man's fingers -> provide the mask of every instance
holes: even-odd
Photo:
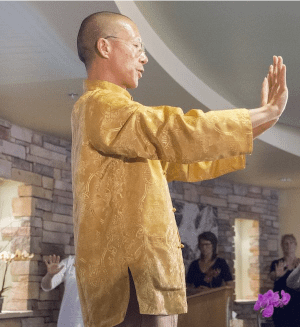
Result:
[[[280,69],[279,82],[278,80],[281,89],[285,89],[287,87],[286,82],[286,67],[283,63],[281,70]]]
[[[273,86],[273,65],[270,65],[268,74],[269,80],[269,88],[271,89]]]
[[[273,56],[273,81],[272,85],[275,86],[277,82],[278,68],[278,60],[277,56]]]
[[[268,79],[269,78],[265,77],[262,84],[261,95],[261,106],[263,106],[267,104],[268,102],[268,96],[269,92]]]

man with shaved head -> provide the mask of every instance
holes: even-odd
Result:
[[[148,61],[137,26],[127,17],[116,13],[100,12],[89,16],[83,21],[78,34],[78,53],[87,70],[87,79],[84,84],[85,92],[75,104],[72,114],[72,165],[74,204],[74,223],[76,246],[76,273],[85,326],[176,326],[178,314],[187,312],[185,277],[180,238],[176,224],[167,182],[174,180],[194,182],[213,178],[245,167],[245,154],[252,152],[253,139],[275,124],[285,108],[287,100],[286,69],[281,57],[275,57],[262,86],[261,107],[254,109],[237,109],[204,113],[200,110],[191,110],[185,114],[180,108],[167,106],[149,107],[134,101],[126,89],[136,88]]]

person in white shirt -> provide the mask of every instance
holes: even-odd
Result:
[[[65,259],[60,262],[60,257],[55,255],[51,256],[51,254],[48,259],[44,261],[47,267],[47,274],[42,278],[41,286],[44,291],[49,291],[57,287],[60,283],[64,282],[65,286],[65,289],[60,309],[57,326],[60,327],[84,327],[82,316],[77,286],[75,268],[75,256],[71,255]]]

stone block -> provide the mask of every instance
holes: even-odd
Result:
[[[40,254],[42,250],[41,245],[42,241],[42,237],[38,237],[32,236],[30,239],[30,251],[35,254]]]
[[[0,177],[7,179],[11,179],[12,162],[6,160],[0,159]],[[0,149],[1,151],[1,147],[0,145]]]
[[[71,206],[57,203],[53,203],[52,212],[56,214],[60,214],[70,216],[74,215],[73,214],[73,207]]]
[[[60,256],[64,254],[64,249],[65,245],[60,245],[45,243],[43,243],[41,249],[42,249],[41,252],[43,255],[54,255],[52,254],[60,255]],[[44,270],[44,267],[43,268]]]
[[[34,299],[38,299],[39,297],[39,292],[40,284],[37,282],[13,282],[9,297],[12,300],[21,300]]]
[[[51,178],[43,176],[42,179],[42,184],[43,188],[51,190],[53,190],[54,182],[55,181]]]
[[[217,186],[213,188],[213,193],[219,195],[228,195],[231,191],[231,189],[225,187]]]
[[[66,231],[64,231],[70,234],[74,234],[74,229],[73,224],[71,225],[72,224],[67,224],[66,227]]]
[[[27,318],[21,319],[22,325],[22,327],[40,327],[45,326],[45,322],[43,317],[36,317],[34,318]]]
[[[14,180],[22,182],[33,185],[40,186],[42,185],[42,177],[39,175],[31,172],[18,169],[14,168],[12,168],[12,173],[11,177],[13,181]]]
[[[249,193],[257,194],[261,194],[262,190],[261,187],[253,186],[249,185],[248,188]]]
[[[7,128],[11,128],[12,124],[8,121],[1,119],[0,120],[0,126],[6,127]]]
[[[67,198],[73,199],[73,195],[72,191],[65,191],[57,189],[54,189],[53,191],[53,195],[58,196],[64,197]],[[172,193],[172,195],[178,195],[173,193]],[[181,198],[179,199],[182,199],[182,194],[181,196],[180,194]]]
[[[31,197],[22,197],[18,198],[13,198],[12,201],[12,215],[16,217],[33,216],[35,215],[35,205],[36,199]]]
[[[42,228],[43,224],[43,222],[41,218],[36,217],[32,219],[32,223],[31,223],[33,227],[40,228]]]
[[[72,206],[73,204],[73,199],[69,198],[62,197],[58,196],[54,196],[53,198],[53,202],[56,203],[64,204]]]
[[[254,205],[255,203],[255,199],[250,198],[246,197],[239,196],[233,195],[228,195],[228,201],[229,203],[233,203],[243,205]]]
[[[20,327],[22,326],[20,318],[11,318],[7,319],[1,318],[0,323],[0,327]],[[13,311],[22,311],[23,309],[22,310],[18,308],[14,307],[10,310]],[[7,310],[9,311],[9,309],[4,309]]]
[[[270,251],[278,251],[278,241],[273,239],[269,239],[267,242],[267,249]]]
[[[0,152],[5,154],[20,158],[25,159],[26,155],[25,147],[14,143],[3,140],[2,142],[2,146],[0,146]]]
[[[71,235],[66,233],[62,233],[50,231],[43,231],[43,237],[42,239],[43,243],[48,243],[61,244],[68,245],[70,242],[70,237]]]
[[[57,289],[53,289],[55,290],[52,290],[48,292],[46,292],[42,290],[40,290],[40,296],[39,300],[42,301],[52,301],[59,300],[59,290]]]
[[[39,228],[31,227],[31,236],[42,237],[43,232],[42,228]]]
[[[55,168],[57,168],[63,170],[71,170],[71,163],[59,161],[57,160],[51,160],[49,165]]]
[[[198,196],[196,185],[190,184],[184,184],[184,200],[192,202],[194,202],[198,203],[200,199],[199,198],[199,194]]]
[[[47,309],[52,310],[54,307],[55,309],[55,301],[41,301],[39,302],[38,303],[38,310],[49,310]]]
[[[52,162],[51,160],[36,156],[34,156],[29,153],[27,154],[26,155],[26,160],[33,163],[38,163],[44,165],[53,167],[52,166],[51,164]]]
[[[69,150],[70,150],[72,145],[71,141],[66,140],[64,139],[60,139],[60,146],[61,146]]]
[[[30,143],[32,142],[32,137],[33,133],[32,131],[25,128],[14,125],[12,125],[11,130],[11,137],[13,137],[16,139],[24,141]]]
[[[181,194],[179,194],[171,192],[170,194],[173,201],[175,199],[179,200],[183,200],[183,195]]]
[[[44,148],[48,149],[48,150],[62,154],[67,155],[67,152],[65,148],[60,146],[54,145],[50,143],[44,142],[43,147],[44,145]]]
[[[67,228],[66,224],[50,221],[45,221],[44,220],[43,225],[44,230],[51,231],[59,232],[63,233],[66,232]]]
[[[9,128],[8,128],[1,126],[0,127],[0,139],[5,140],[7,141],[9,138],[10,131]]]
[[[251,211],[255,213],[268,214],[268,210],[262,207],[258,206],[251,206]]]
[[[16,157],[12,157],[12,167],[15,168],[22,170],[29,171],[31,170],[31,163],[27,161]]]
[[[36,200],[36,208],[41,209],[45,211],[51,212],[52,210],[52,201],[44,199],[38,198]]]
[[[38,174],[52,178],[53,178],[54,172],[54,168],[52,167],[37,163],[34,163],[33,166],[33,172],[34,172]]]
[[[67,224],[73,224],[73,217],[71,216],[63,215],[54,213],[52,217],[52,220],[58,222],[64,223]]]
[[[206,204],[218,207],[227,207],[227,201],[225,199],[215,198],[205,196],[201,196],[200,199],[201,204]]]
[[[60,144],[61,139],[60,141],[60,139],[54,136],[50,135],[43,135],[43,141],[44,143],[48,143],[59,146]]]
[[[42,146],[43,142],[42,140],[42,136],[38,134],[34,133],[33,134],[32,139],[32,143],[39,146]]]
[[[45,158],[50,160],[54,160],[64,162],[66,161],[66,155],[60,154],[32,144],[30,146],[30,153],[31,155],[40,157]]]
[[[52,220],[53,215],[52,212],[43,212],[42,216],[43,220],[49,221],[53,221]]]
[[[41,282],[41,281],[43,277],[38,275],[21,275],[18,277],[18,281],[20,282],[24,281],[33,282]]]
[[[61,170],[56,168],[54,168],[53,177],[55,180],[61,180]]]
[[[52,200],[52,193],[54,193],[50,190],[44,189],[45,188],[29,185],[22,185],[18,187],[18,195],[21,197],[28,197],[32,196],[37,198],[41,198],[45,199]]]
[[[269,215],[261,215],[261,217],[263,220],[268,219],[268,220],[277,221],[278,219],[278,217],[277,216]]]
[[[270,197],[271,195],[271,190],[266,188],[263,188],[262,193],[263,196],[266,197]]]
[[[38,262],[36,261],[28,260],[26,261],[13,261],[11,264],[11,274],[16,275],[30,275],[28,274],[37,275],[38,273]]]
[[[65,191],[72,191],[72,184],[69,182],[57,180],[55,180],[54,189],[57,189]]]
[[[63,180],[69,182],[71,182],[72,178],[71,171],[62,170],[62,174],[61,175]]]
[[[234,184],[233,186],[233,190],[235,195],[244,196],[246,196],[248,192],[248,186],[246,185],[242,185]]]

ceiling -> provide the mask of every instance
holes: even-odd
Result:
[[[237,182],[277,188],[300,188],[300,145],[300,117],[299,112],[300,96],[299,85],[300,67],[297,56],[300,52],[300,2],[255,2],[143,1],[139,2],[115,1],[22,1],[18,2],[0,1],[0,117],[21,126],[71,140],[70,114],[75,101],[68,94],[73,93],[82,94],[82,82],[85,77],[84,67],[77,57],[76,48],[77,33],[82,20],[91,13],[104,10],[124,13],[137,23],[144,41],[149,59],[138,88],[130,91],[134,99],[146,105],[165,105],[178,106],[187,111],[192,108],[199,108],[205,111],[237,107],[254,108],[259,106],[261,83],[268,70],[273,55],[282,55],[287,66],[289,94],[288,105],[277,126],[255,141],[253,154],[247,157],[247,167],[243,171],[229,174],[224,177]],[[290,182],[281,182],[280,178],[291,178]]]

